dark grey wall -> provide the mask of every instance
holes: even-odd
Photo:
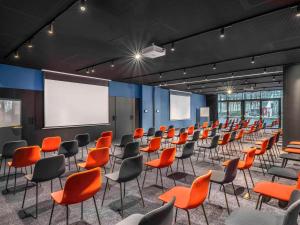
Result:
[[[283,105],[283,132],[284,130],[283,144],[286,145],[289,141],[294,140],[300,140],[300,63],[295,65],[289,65],[284,67],[284,72]]]
[[[210,109],[210,121],[216,121],[218,118],[218,95],[216,94],[214,95],[206,95],[206,101],[207,105]]]

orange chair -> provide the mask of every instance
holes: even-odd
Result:
[[[264,175],[265,175],[263,167],[264,168],[265,166],[266,170],[268,168],[266,164],[265,157],[264,159],[264,154],[266,153],[269,140],[270,139],[266,139],[262,141],[259,148],[256,148],[255,155],[259,157],[258,158],[260,161],[261,168]],[[263,164],[264,162],[264,166]]]
[[[112,143],[111,137],[109,136],[104,136],[106,137],[101,137],[97,140],[96,145],[94,148],[89,148],[89,152],[90,151],[100,148],[110,148]]]
[[[200,137],[199,136],[199,141],[200,139],[202,144],[204,140],[205,140],[207,144],[207,141],[209,133],[209,129],[204,129]]]
[[[208,128],[209,122],[203,122],[202,127],[202,129]]]
[[[142,128],[136,128],[134,132],[133,138],[136,139],[140,139],[142,142],[142,139],[144,135],[144,129]]]
[[[51,137],[48,137],[44,138],[42,142],[42,146],[41,150],[44,154],[44,157],[46,152],[53,152],[58,151],[59,147],[60,147],[61,141],[62,141],[60,136],[55,136]]]
[[[176,222],[177,214],[178,209],[182,209],[186,211],[188,216],[188,221],[189,225],[191,225],[189,210],[192,209],[196,208],[201,205],[205,217],[206,223],[207,225],[209,224],[207,218],[205,210],[203,204],[208,195],[209,183],[212,172],[210,170],[208,173],[195,179],[192,184],[190,188],[188,187],[175,187],[170,190],[159,196],[159,199],[163,201],[165,203],[169,202],[175,196],[176,198],[174,206],[176,207],[175,223]]]
[[[39,146],[29,146],[27,147],[23,147],[16,149],[13,155],[12,160],[12,161],[7,163],[7,164],[9,168],[6,183],[6,190],[8,193],[8,180],[9,182],[10,171],[12,167],[15,168],[14,183],[14,192],[15,194],[16,184],[16,179],[17,169],[20,168],[25,168],[26,171],[26,167],[29,166],[31,167],[32,165],[36,164],[37,161],[40,160],[41,156],[40,154],[41,150]]]
[[[105,165],[108,163],[109,159],[109,148],[105,147],[101,148],[97,148],[91,151],[89,151],[86,162],[80,163],[78,163],[79,168],[83,168],[87,170],[88,170],[99,167],[103,167],[103,168],[106,174],[106,172]]]
[[[162,175],[161,169],[164,168],[169,168],[169,166],[173,174],[172,165],[175,160],[176,150],[175,146],[171,148],[167,148],[163,150],[161,154],[159,159],[156,159],[151,161],[145,162],[146,168],[142,187],[144,188],[145,178],[146,180],[147,169],[148,167],[155,168],[158,170],[157,173],[156,182],[157,185],[158,175],[158,171],[160,172],[160,175],[162,188],[163,192],[164,190]],[[176,187],[176,183],[174,178],[172,175],[174,184]]]
[[[221,146],[221,150],[224,156],[224,160],[226,157],[225,158],[224,145],[227,151],[228,155],[230,155],[229,149],[228,149],[227,145],[229,142],[231,134],[230,132],[227,133],[225,133],[221,141],[220,139],[218,142],[218,145]]]
[[[194,131],[194,126],[189,126],[187,130],[188,135],[193,135]]]
[[[180,145],[178,146],[184,145],[187,141],[188,137],[188,133],[186,132],[182,132],[184,133],[180,133],[179,139],[175,141],[173,141],[170,143],[177,146]]]
[[[163,143],[167,144],[167,141],[172,140],[173,140],[173,139],[175,135],[175,128],[170,128],[167,133],[167,134],[163,136],[163,139],[166,141]],[[170,143],[169,141],[169,145],[170,147]]]
[[[69,176],[67,179],[63,190],[51,193],[51,196],[53,200],[53,203],[50,218],[49,225],[51,224],[55,204],[66,206],[66,222],[68,225],[69,219],[69,205],[75,204],[77,203],[81,203],[81,220],[83,220],[83,202],[91,198],[93,198],[99,224],[101,224],[97,207],[95,198],[95,194],[100,190],[102,181],[101,182],[101,177],[100,168],[95,168],[93,169],[76,173]]]
[[[253,135],[255,131],[256,128],[255,125],[252,125],[249,130],[245,130],[244,132],[245,136],[247,135],[248,136],[250,141],[254,141],[254,135]]]
[[[147,160],[147,161],[151,160],[150,153],[152,153],[156,152],[158,155],[158,150],[160,149],[161,145],[161,138],[159,137],[155,137],[151,139],[148,146],[146,147],[140,148],[140,151],[148,153]]]
[[[160,126],[159,130],[163,132],[163,133],[167,130],[167,126]]]
[[[296,190],[300,190],[300,173],[298,173],[298,177],[297,184],[295,185],[289,185],[272,182],[257,182],[253,190],[253,191],[259,194],[259,199],[258,197],[256,208],[262,209],[261,208],[263,200],[262,197],[267,197],[276,199],[282,201],[288,202],[293,191]]]
[[[113,132],[111,131],[105,131],[101,133],[101,137],[105,137],[108,136],[112,138],[113,138]]]
[[[242,139],[244,135],[244,129],[241,129],[238,133],[235,139],[237,142],[239,147],[240,145],[242,151],[243,148],[242,141]]]
[[[240,160],[238,164],[238,169],[242,171],[243,173],[246,185],[249,197],[250,197],[250,192],[246,176],[245,171],[246,170],[248,170],[251,181],[253,186],[254,186],[254,184],[253,179],[251,174],[250,169],[252,166],[254,162],[255,156],[256,148],[251,148],[247,151],[244,151],[245,154],[246,152],[245,159],[246,160]],[[227,161],[223,163],[223,164],[226,168],[230,161],[230,160]]]

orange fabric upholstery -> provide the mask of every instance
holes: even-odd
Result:
[[[159,130],[163,132],[165,132],[167,129],[167,127],[165,126],[160,126]]]
[[[159,150],[161,145],[161,138],[159,137],[155,137],[151,139],[148,146],[140,149],[140,151],[147,152],[154,152]]]
[[[109,159],[109,148],[105,147],[103,148],[97,148],[91,151],[89,151],[86,162],[80,163],[78,163],[78,166],[82,168],[84,168],[88,170],[99,167],[103,167],[104,166],[108,163]]]
[[[195,179],[192,184],[190,188],[186,187],[175,187],[170,190],[159,196],[159,199],[163,201],[164,202],[168,202],[174,197],[172,196],[176,196],[175,207],[182,209],[192,209],[197,207],[202,204],[205,200],[207,196],[208,192],[210,178],[212,173],[210,170],[208,173]]]
[[[67,205],[79,203],[84,201],[92,197],[100,190],[102,181],[101,180],[101,175],[100,170],[99,168],[95,168],[93,169],[73,174],[68,177],[63,190],[52,193],[51,194],[52,199],[58,204],[65,205]]]
[[[169,167],[174,162],[176,153],[176,148],[174,147],[170,148],[167,148],[163,150],[162,154],[161,154],[159,159],[156,159],[145,163],[145,165],[147,165],[151,167],[158,168],[162,168]]]
[[[249,169],[253,164],[255,157],[256,148],[251,148],[247,151],[245,151],[246,155],[245,160],[240,160],[238,164],[238,169],[242,170],[247,169]],[[223,164],[226,168],[227,167],[230,161],[230,160],[223,162]]]
[[[175,134],[175,128],[170,128],[168,131],[167,135],[163,138],[165,138],[169,139],[174,138]]]
[[[288,144],[295,145],[300,145],[300,141],[292,141]]]
[[[235,139],[236,140],[241,140],[243,138],[244,134],[244,129],[241,129]]]
[[[210,129],[204,129],[202,133],[201,137],[198,138],[201,140],[203,140],[208,138],[209,130]]]
[[[261,149],[257,149],[255,152],[255,155],[262,155],[266,153],[264,152],[266,152],[269,140],[267,139],[265,140],[263,140],[260,145],[261,145],[260,148]]]
[[[225,145],[229,142],[230,136],[232,134],[228,133],[225,133],[222,140],[219,140],[218,144],[221,145]]]
[[[48,137],[44,138],[42,142],[42,146],[41,150],[44,152],[51,152],[58,151],[59,147],[60,147],[61,141],[62,141],[60,136],[55,136],[51,137]]]
[[[134,135],[134,139],[142,138],[144,134],[144,129],[142,128],[137,128],[136,130],[135,128]]]
[[[101,133],[101,137],[107,137],[108,136],[112,138],[113,136],[113,132],[111,131],[105,131]]]
[[[194,126],[189,126],[187,130],[188,135],[193,135],[194,131]]]
[[[173,141],[172,144],[179,145],[185,144],[188,138],[188,133],[186,132],[182,133],[181,133],[179,137],[179,140],[177,141]]]
[[[111,137],[109,136],[104,136],[106,137],[101,137],[97,140],[95,148],[90,148],[90,150],[93,150],[99,148],[110,148],[112,143]]]
[[[286,148],[282,151],[284,151],[289,153],[300,154],[300,149],[294,148]]]
[[[39,146],[29,146],[27,147],[23,147],[16,149],[13,155],[12,161],[10,162],[8,162],[8,166],[11,167],[19,168],[34,165],[41,157],[40,152],[41,150]]]
[[[208,128],[209,123],[207,122],[203,122],[202,126],[203,130],[204,128]]]

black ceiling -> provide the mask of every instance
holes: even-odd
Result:
[[[282,86],[282,66],[286,64],[300,62],[300,19],[295,16],[296,9],[294,6],[300,1],[282,0],[186,0],[182,1],[166,0],[87,0],[87,11],[83,14],[79,9],[79,1],[69,0],[28,0],[24,1],[16,0],[0,0],[0,61],[7,64],[85,74],[85,70],[78,70],[89,66],[108,61],[95,67],[96,72],[89,75],[121,81],[155,85],[164,84],[181,83],[169,87],[176,89],[196,91],[202,90],[202,93],[215,93],[218,87],[229,85],[242,87],[267,88],[277,88]],[[191,37],[175,42],[176,52],[170,52],[170,44],[163,45],[167,50],[167,56],[154,59],[146,59],[136,62],[132,57],[133,52],[148,46],[153,42],[160,45],[198,33]],[[31,50],[24,47],[18,48],[29,37],[59,14],[63,12],[54,21],[54,35],[50,37],[44,28],[34,36],[33,41],[34,46]],[[225,39],[219,39],[220,27],[233,24],[225,29]],[[262,73],[251,78],[231,78],[240,75]],[[12,53],[17,47],[21,58],[15,60]],[[263,74],[264,67],[268,67],[267,71],[278,71],[267,76]],[[228,77],[228,79],[215,82],[211,80],[220,77]],[[110,64],[111,59],[119,59],[114,61],[115,67],[111,69]],[[251,63],[251,56],[255,56],[255,64]],[[217,70],[212,70],[212,64],[216,63]],[[200,84],[189,82],[202,80]],[[186,74],[183,74],[183,68],[186,68]]]

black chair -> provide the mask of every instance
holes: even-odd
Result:
[[[140,214],[133,214],[128,217],[115,225],[172,225],[173,223],[173,216],[175,197],[171,200],[171,201],[164,205],[144,215]]]
[[[174,125],[169,125],[167,130],[174,128]]]
[[[75,141],[76,139],[78,143],[78,147],[81,148],[82,152],[81,150],[82,154],[82,159],[83,157],[83,148],[85,147],[87,153],[88,155],[88,149],[87,147],[90,142],[90,137],[89,133],[86,133],[82,134],[77,134],[75,137]]]
[[[214,137],[215,136],[217,132],[217,128],[213,128],[210,133],[208,137]]]
[[[237,173],[237,169],[239,161],[239,158],[234,158],[236,159],[231,160],[226,168],[226,171],[219,171],[213,170],[212,173],[210,181],[211,182],[209,192],[208,198],[210,198],[210,194],[212,185],[212,183],[220,184],[223,189],[223,193],[224,191],[225,198],[228,214],[230,214],[228,202],[226,193],[225,186],[223,185],[231,183],[236,199],[238,206],[240,206],[238,198],[236,192],[233,182],[236,177]]]
[[[157,131],[155,131],[154,137],[161,137],[162,139],[163,135],[163,131],[159,130]]]
[[[235,211],[226,219],[225,224],[226,225],[282,225],[298,225],[297,221],[300,210],[300,191],[296,190],[292,192],[289,203],[289,206],[285,213],[279,215],[272,212],[264,212],[252,209],[246,208],[241,208]]]
[[[198,151],[197,161],[198,161],[200,153],[200,149],[203,149],[204,151],[203,160],[205,159],[206,151],[207,150],[211,151],[210,152],[209,154],[210,154],[213,165],[214,163],[212,152],[213,148],[214,149],[220,163],[220,160],[217,149],[218,145],[218,140],[219,142],[220,137],[221,136],[217,135],[213,137],[210,144],[208,145],[201,145]]]
[[[133,142],[133,135],[131,134],[126,134],[128,135],[123,135],[121,138],[121,139],[120,143],[116,144],[114,144],[114,148],[113,153],[114,155],[115,149],[116,148],[121,148],[121,151],[128,143]]]
[[[64,155],[67,159],[68,157],[68,167],[70,172],[70,157],[74,157],[75,164],[78,172],[79,170],[77,164],[76,155],[78,152],[78,144],[77,140],[70,140],[72,141],[68,141],[62,142],[58,151],[58,155]]]
[[[192,169],[195,177],[196,175],[192,161],[192,159],[191,158],[194,153],[194,148],[195,142],[191,141],[193,142],[186,143],[183,148],[182,151],[183,152],[178,152],[175,157],[177,160],[177,172],[178,170],[179,162],[181,159],[184,172],[185,172],[185,169],[183,160],[185,159],[189,159],[191,164]]]
[[[0,167],[0,171],[1,173],[2,162],[4,159],[4,177],[6,173],[7,158],[8,159],[12,159],[14,152],[17,148],[24,147],[28,146],[27,145],[27,141],[25,140],[20,140],[16,141],[6,142],[3,146],[1,157]]]
[[[115,158],[112,169],[112,173],[114,170],[115,164],[117,159],[121,160],[125,160],[124,159],[136,156],[141,152],[139,151],[140,143],[138,142],[131,142],[127,144],[124,150],[121,154],[115,155],[114,156]]]
[[[198,142],[200,136],[200,132],[202,131],[199,130],[195,131],[191,139],[190,137],[188,140],[190,143],[190,141],[194,142]]]
[[[299,172],[292,168],[286,168],[278,167],[274,166],[276,167],[272,167],[268,170],[268,174],[272,175],[272,181],[274,181],[276,177],[281,178],[283,178],[293,180],[298,180],[298,174]]]
[[[144,207],[144,202],[142,193],[138,179],[138,175],[139,177],[142,172],[143,168],[143,158],[142,154],[137,156],[133,157],[123,160],[119,171],[112,173],[104,175],[107,179],[102,201],[102,207],[104,202],[106,192],[108,188],[109,182],[109,180],[119,183],[120,187],[121,209],[121,215],[123,218],[123,194],[125,198],[125,185],[126,183],[135,179],[137,182],[143,205]],[[122,187],[122,182],[124,185],[124,190]]]
[[[222,129],[223,125],[223,124],[224,123],[219,123],[218,130],[219,133]]]
[[[148,142],[150,138],[154,136],[155,132],[155,128],[152,127],[148,129],[148,132],[143,135],[147,138],[147,140]]]
[[[229,147],[232,146],[232,149],[236,151],[236,153],[238,153],[234,143],[235,139],[236,139],[237,131],[232,131],[230,136],[229,143]]]
[[[53,185],[52,180],[56,178],[58,178],[59,179],[61,188],[63,188],[61,181],[60,176],[65,173],[65,159],[64,155],[56,155],[58,156],[54,156],[46,158],[41,159],[35,164],[35,168],[34,169],[33,174],[31,174],[25,175],[26,180],[26,184],[22,205],[22,210],[24,207],[24,205],[27,191],[28,187],[28,182],[34,183],[36,187],[36,204],[35,206],[36,210],[36,214],[35,218],[39,217],[38,216],[38,191],[39,183],[41,183],[47,181],[51,181],[51,192],[53,192]]]

